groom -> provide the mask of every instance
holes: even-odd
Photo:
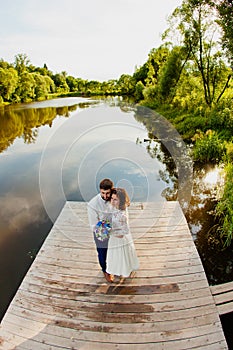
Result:
[[[100,192],[94,197],[89,201],[87,206],[89,223],[92,231],[94,233],[95,227],[98,221],[107,219],[110,212],[110,207],[111,191],[114,185],[112,181],[106,178],[100,182],[99,187]],[[107,273],[106,270],[106,260],[108,245],[108,240],[103,241],[103,242],[97,239],[94,234],[94,238],[98,254],[99,263],[104,274],[105,278],[108,282],[113,282],[114,276]]]

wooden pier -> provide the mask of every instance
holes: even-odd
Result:
[[[88,349],[115,350],[198,349],[228,349],[222,328],[216,304],[212,295],[197,251],[184,216],[178,202],[163,202],[156,203],[132,203],[129,210],[130,225],[140,263],[140,268],[133,279],[126,279],[122,284],[118,279],[112,284],[107,283],[99,267],[94,243],[87,219],[86,203],[78,202],[66,202],[66,203],[11,303],[0,325],[0,349],[35,350]]]

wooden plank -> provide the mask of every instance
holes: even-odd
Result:
[[[228,302],[223,304],[217,304],[217,308],[219,313],[219,315],[227,314],[228,313],[233,312],[233,301],[230,301],[232,302]]]
[[[199,265],[195,265],[182,267],[174,267],[174,263],[170,268],[166,267],[158,266],[157,263],[154,267],[150,265],[146,268],[138,270],[134,278],[152,278],[156,272],[156,276],[168,276],[187,275],[195,273],[203,272],[203,268]],[[35,267],[36,271],[39,271],[43,273],[65,275],[78,276],[82,276],[86,277],[87,276],[92,277],[96,276],[96,269],[91,269],[90,271],[90,266],[85,267],[85,264],[80,266],[68,266],[70,267],[64,266],[58,266],[54,264],[41,264]]]
[[[83,322],[88,325],[90,321],[100,323],[105,326],[116,324],[121,324],[128,328],[128,324],[135,324],[139,332],[142,328],[142,324],[144,328],[149,324],[153,324],[158,323],[163,324],[163,329],[170,327],[166,324],[169,322],[176,321],[177,323],[192,319],[193,324],[194,326],[196,318],[203,317],[207,319],[206,324],[208,324],[208,315],[213,314],[216,320],[216,308],[210,308],[209,305],[191,309],[169,311],[165,311],[162,313],[154,313],[153,315],[147,314],[140,315],[129,313],[118,313],[117,316],[113,313],[104,314],[106,313],[92,314],[91,318],[85,313],[77,310],[57,308],[56,313],[51,312],[52,308],[49,310],[37,307],[28,309],[23,306],[22,307],[18,305],[11,305],[9,314],[20,316],[22,316],[26,319],[31,319],[40,323],[51,323],[56,322],[61,319]],[[102,322],[104,318],[105,322]]]
[[[203,267],[192,239],[184,216],[178,202],[164,202],[158,203],[132,203],[129,213],[131,230],[140,262],[140,268],[133,279],[126,279],[122,285],[118,280],[113,284],[108,284],[103,277],[98,264],[96,250],[88,224],[86,208],[86,203],[67,202],[17,292],[0,326],[0,343],[3,350],[14,349],[62,349],[66,348],[101,349],[177,349],[205,348],[210,349],[227,349],[216,306],[210,291]]]
[[[33,293],[29,293],[23,290],[19,295],[17,299],[18,303],[26,308],[30,308],[31,305],[40,307],[42,302],[44,302],[44,309],[48,308],[53,307],[65,306],[71,309],[77,307],[81,311],[87,311],[91,310],[92,313],[96,308],[96,312],[101,312],[130,313],[134,313],[149,312],[150,314],[158,312],[162,312],[172,310],[180,310],[189,309],[193,308],[197,306],[211,305],[209,295],[187,299],[176,300],[163,300],[161,296],[156,302],[145,303],[141,302],[126,302],[122,303],[118,302],[116,306],[113,299],[111,299],[112,294],[109,295],[109,302],[106,303],[93,300],[79,300],[76,298],[69,299],[64,297],[63,298],[47,297],[47,298],[42,294]],[[172,285],[169,289],[172,294]]]
[[[87,287],[87,285],[90,289],[92,285],[94,289],[100,283],[103,278],[103,275],[94,277],[90,276],[86,276],[78,275],[74,276],[68,275],[54,274],[44,273],[37,270],[28,272],[28,275],[33,282],[35,278],[43,283],[50,285],[57,282],[61,282],[61,284],[68,285],[77,285],[77,287]],[[130,284],[132,286],[142,285],[146,288],[153,285],[163,285],[175,283],[178,284],[184,283],[188,283],[194,281],[199,281],[203,280],[204,272],[199,272],[195,273],[190,273],[186,275],[165,276],[145,277],[147,276],[134,278],[132,280],[126,279],[124,285]]]
[[[221,305],[219,304],[227,303],[233,301],[233,291],[229,291],[231,292],[226,292],[222,294],[218,294],[214,296],[214,298],[216,305]]]
[[[18,293],[18,296],[20,296],[20,291],[25,292],[31,293],[35,293],[49,297],[60,298],[64,298],[83,301],[84,302],[89,301],[91,302],[106,303],[106,298],[105,294],[88,292],[84,293],[78,293],[76,290],[70,289],[52,288],[48,289],[47,286],[41,285],[37,285],[37,286],[30,284],[24,290],[23,286]],[[199,297],[201,298],[204,297],[209,296],[209,292],[207,288],[202,288],[202,289],[179,291],[171,293],[160,293],[146,294],[134,294],[130,296],[131,303],[145,303],[149,304],[161,301],[165,302],[167,301],[186,300],[187,298],[191,299]],[[117,295],[117,299],[119,303],[128,303],[129,299],[128,295],[122,293]],[[109,298],[107,303],[115,303],[115,298]]]
[[[190,244],[190,237],[187,237],[187,233],[180,231],[174,231],[177,235],[165,235],[164,232],[154,232],[146,233],[145,238],[144,236],[140,237],[140,240],[135,238],[133,234],[135,243],[139,245],[148,245],[148,238],[150,238],[150,242],[155,245],[159,243],[169,244],[170,243],[174,245],[174,241],[176,244],[178,240],[179,243],[186,243]],[[80,243],[80,240],[85,242],[86,241],[89,243],[93,243],[93,239],[91,234],[85,232],[79,235],[75,232],[69,231],[69,234],[65,233],[60,230],[54,229],[52,237],[48,237],[48,241],[51,241],[51,243],[58,244],[72,243],[76,245]]]
[[[84,303],[87,299],[91,301],[93,299],[99,302],[106,303],[106,285],[101,285],[95,289],[95,293],[93,293],[93,289],[89,289],[85,288],[84,290],[78,290],[76,286],[71,286],[68,288],[57,283],[48,287],[48,286],[41,284],[36,285],[31,283],[25,285],[21,289],[22,291],[26,290],[37,294],[39,293],[49,297],[55,296],[61,298],[72,298],[76,300],[82,300]],[[170,293],[162,293],[158,288],[157,293],[152,294],[148,292],[147,294],[143,293],[143,292],[131,295],[129,300],[129,294],[123,293],[119,293],[117,296],[117,301],[120,303],[131,301],[132,302],[145,302],[148,304],[159,301],[163,301],[180,300],[185,299],[185,295],[191,299],[195,297],[199,294],[201,296],[205,296],[209,295],[209,291],[205,288],[200,289],[195,289],[191,290],[188,285],[186,289],[184,288],[178,292]],[[116,298],[116,297],[112,298],[113,299],[108,298],[108,304],[112,299],[114,303]]]
[[[79,340],[93,342],[98,341],[106,343],[119,344],[123,343],[133,344],[142,343],[147,344],[152,342],[156,338],[157,343],[165,341],[168,342],[179,340],[184,340],[196,338],[198,336],[209,335],[209,325],[200,325],[197,327],[192,327],[169,331],[158,331],[155,324],[153,332],[144,332],[143,334],[138,332],[126,333],[121,333],[112,331],[111,332],[103,327],[99,329],[98,327],[92,329],[78,330],[70,327],[69,323],[52,324],[44,325],[38,334],[38,329],[33,329],[33,330],[23,327],[19,324],[14,324],[6,322],[5,329],[6,330],[13,335],[22,337],[26,339],[36,335],[37,341],[39,337],[43,343],[47,337],[49,344],[57,345],[66,344],[66,348],[71,346],[70,339],[75,338]],[[215,339],[219,339],[217,330],[215,335]]]
[[[118,348],[122,348],[121,346],[138,344],[140,345],[144,345],[144,348],[151,345],[150,334],[144,333],[143,335],[136,333],[118,336],[119,334],[100,332],[95,332],[73,331],[64,327],[52,326],[48,325],[44,330],[38,333],[33,337],[34,343],[33,350],[36,343],[48,344],[50,346],[56,347],[63,346],[67,349],[77,346],[77,343],[84,342],[91,344],[93,349],[98,349],[95,344],[111,345],[118,344]],[[194,334],[197,334],[197,328],[187,329],[186,332],[162,332],[155,335],[158,336],[158,340],[153,344],[154,348],[158,345],[164,345],[168,350],[168,346],[173,349],[185,349],[190,348],[190,341],[191,343],[191,347],[196,347],[199,345],[216,343],[216,345],[220,342],[219,337],[219,332],[206,334],[207,328],[199,326],[198,328],[201,332],[197,338]],[[21,337],[26,342],[28,338],[27,335]],[[138,343],[136,339],[140,337],[140,341]],[[17,328],[14,333],[19,332]],[[11,333],[16,336],[18,334]]]
[[[215,295],[228,292],[233,291],[233,282],[228,282],[226,283],[225,283],[213,286],[210,287],[212,294]]]
[[[61,327],[63,323],[67,328],[86,331],[90,330],[95,331],[104,331],[106,332],[113,331],[116,333],[126,333],[137,332],[142,334],[147,333],[154,333],[155,329],[155,323],[151,322],[144,323],[136,322],[127,324],[123,323],[109,322],[103,325],[103,322],[90,320],[88,322],[84,322],[78,319],[73,318],[69,318],[64,315],[51,321],[49,324],[57,324]],[[206,315],[198,315],[195,319],[190,315],[183,319],[181,318],[177,320],[174,319],[170,320],[161,320],[156,323],[156,331],[159,332],[166,330],[167,331],[172,331],[182,329],[189,328],[193,326],[198,327],[198,325],[202,325],[211,324],[216,321],[216,314],[217,313],[213,312]],[[48,324],[47,320],[44,322],[39,322],[35,316],[36,320],[31,316],[30,318],[18,313],[14,313],[12,312],[9,316],[7,320],[8,323],[14,325],[21,325],[24,329],[28,329],[31,331],[41,329]],[[140,323],[141,329],[138,324]],[[29,316],[29,313],[26,315]]]
[[[78,260],[74,260],[66,259],[61,260],[61,259],[51,256],[45,259],[44,255],[40,255],[40,260],[38,266],[35,260],[34,263],[35,268],[39,266],[49,265],[54,266],[59,266],[65,268],[79,268],[80,270],[85,269],[94,269],[94,271],[100,270],[99,265],[97,259],[93,259],[93,261],[88,261],[82,262]],[[143,260],[140,256],[140,262],[142,266],[140,266],[140,270],[138,272],[145,270],[164,269],[174,269],[184,267],[192,267],[199,266],[202,270],[203,268],[198,257],[197,256],[193,258],[188,259],[184,265],[184,260],[177,260],[175,264],[173,260],[167,260],[161,261],[161,259],[156,259],[156,257],[153,259],[155,263],[154,265],[148,262],[148,258]]]
[[[229,283],[225,283],[218,285],[209,287],[214,298],[219,314],[222,315],[228,313],[233,312],[233,282],[227,282]]]

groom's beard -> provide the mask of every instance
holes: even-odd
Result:
[[[106,199],[101,196],[102,200],[104,200],[106,202],[110,201],[111,198],[109,197],[110,198],[106,198]]]

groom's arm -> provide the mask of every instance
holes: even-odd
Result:
[[[96,208],[96,197],[87,204],[87,212],[89,224],[92,231],[93,233],[95,229],[95,226],[99,220],[99,214]]]

